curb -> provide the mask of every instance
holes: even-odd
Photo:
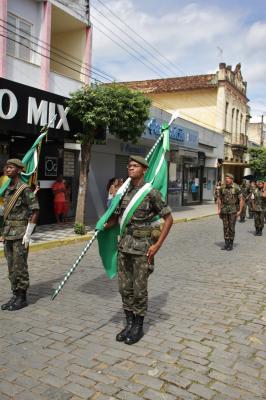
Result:
[[[73,244],[90,240],[92,236],[91,234],[87,234],[79,237],[69,237],[69,238],[53,240],[46,242],[34,244],[33,243],[30,247],[30,253],[41,251],[41,250],[52,249],[52,248],[64,246],[69,244]],[[210,214],[197,217],[184,218],[180,218],[174,219],[173,223],[176,224],[184,222],[188,222],[202,219],[217,215],[216,213],[212,213],[214,214]],[[0,257],[4,257],[4,250],[0,250]]]
[[[173,223],[175,224],[183,222],[188,222],[198,220],[204,219],[209,217],[217,215],[217,213],[213,213],[211,214],[195,217],[182,218],[174,219]]]
[[[65,246],[65,245],[77,243],[90,240],[92,236],[93,235],[88,234],[77,237],[71,237],[64,239],[51,240],[51,241],[34,244],[31,245],[29,251],[30,253],[37,252],[41,250],[49,249],[57,247]],[[4,257],[4,250],[0,250],[0,257]]]

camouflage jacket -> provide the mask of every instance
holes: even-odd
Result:
[[[221,202],[221,212],[224,214],[235,213],[238,211],[239,207],[239,201],[242,196],[240,187],[236,184],[234,183],[230,186],[222,185],[219,191],[219,198]]]
[[[152,189],[142,202],[138,207],[132,217],[129,224],[127,226],[124,234],[119,243],[119,251],[132,254],[141,255],[145,255],[152,243],[151,236],[151,223],[153,218],[158,215],[162,217],[172,212],[163,199],[160,192],[156,189]],[[138,191],[145,183],[144,181],[143,184],[135,188],[132,183],[123,198],[120,205],[120,215],[122,216],[128,204]]]
[[[251,200],[252,200],[254,206],[253,207],[254,211],[266,211],[266,197],[263,196],[264,191],[262,187],[262,189],[256,188],[253,192],[251,196]]]
[[[248,187],[246,186],[241,186],[241,192],[243,196],[244,199],[246,200],[248,196],[249,192],[248,194]]]
[[[39,210],[39,205],[37,200],[34,194],[31,189],[28,187],[23,190],[9,214],[4,224],[3,230],[3,234],[4,240],[17,240],[23,238],[25,233],[28,221],[35,210]],[[23,183],[22,181],[19,181],[13,189],[7,188],[5,192],[4,199],[4,209],[8,204],[10,200],[16,191]]]

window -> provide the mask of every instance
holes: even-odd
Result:
[[[225,117],[224,128],[227,132],[227,126],[228,122],[227,124],[228,116],[228,112],[229,104],[230,103],[226,102],[225,111]]]
[[[31,61],[31,37],[32,25],[26,21],[12,14],[8,13],[7,27],[8,29],[7,52],[8,55],[16,57],[22,59],[26,61]]]

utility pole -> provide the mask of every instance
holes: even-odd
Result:
[[[90,85],[91,83],[91,75],[92,51],[92,28],[90,20],[90,0],[85,0],[85,10],[87,18],[88,24],[86,30],[86,42],[84,56],[84,64],[86,68],[86,71],[84,81],[85,84]]]

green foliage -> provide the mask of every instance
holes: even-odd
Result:
[[[257,148],[253,148],[249,149],[250,158],[250,162],[249,163],[251,167],[260,177],[264,178],[266,175],[266,148],[264,147],[261,147]]]
[[[74,232],[77,234],[81,235],[85,235],[86,233],[86,229],[84,224],[83,223],[79,223],[77,221],[74,225]]]
[[[68,104],[71,114],[79,119],[83,123],[84,131],[78,135],[81,143],[93,143],[97,130],[104,127],[108,127],[109,132],[124,141],[136,142],[138,137],[144,132],[145,126],[145,122],[148,118],[151,101],[139,92],[133,91],[126,87],[118,84],[112,84],[110,85],[104,85],[93,87],[86,86],[79,90],[71,94]]]

